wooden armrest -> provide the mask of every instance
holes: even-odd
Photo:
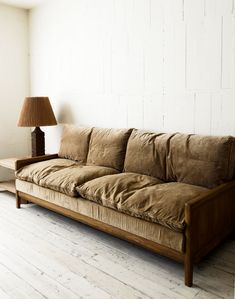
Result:
[[[232,189],[235,190],[235,180],[232,181],[227,183],[225,183],[215,188],[210,190],[204,194],[197,197],[191,200],[185,204],[185,206],[189,206],[192,208],[197,208],[201,206],[201,205],[205,205],[206,203],[210,203],[210,201],[219,196],[225,192],[227,192]]]
[[[40,156],[29,158],[24,159],[20,159],[15,162],[15,169],[16,171],[25,166],[30,164],[42,161],[50,160],[51,159],[58,158],[58,154],[49,154],[51,155],[46,155]]]
[[[219,243],[219,242],[235,229],[235,179],[233,181],[223,184],[190,201],[185,204],[186,239],[186,246],[190,246],[194,261],[198,261]]]

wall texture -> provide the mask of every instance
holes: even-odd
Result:
[[[26,10],[15,8],[0,4],[0,105],[0,158],[23,156],[28,155],[30,147],[29,142],[29,129],[21,128],[17,128],[17,122],[21,107],[24,98],[29,92],[29,79],[28,50],[28,14]],[[0,179],[11,177],[11,173],[0,168]]]
[[[31,95],[49,95],[59,121],[63,123],[75,123],[84,125],[110,127],[134,127],[167,132],[177,131],[204,134],[235,134],[235,9],[233,0],[51,0],[31,11],[30,15]],[[47,148],[49,152],[57,151],[60,127],[47,128]]]

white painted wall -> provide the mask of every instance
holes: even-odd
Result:
[[[134,127],[167,132],[177,131],[204,134],[235,134],[235,10],[233,0],[48,0],[42,5],[32,10],[30,14],[31,95],[49,95],[59,121],[93,126],[114,127]],[[58,150],[60,127],[47,129],[47,151],[53,152]]]
[[[30,139],[29,129],[21,128],[17,128],[17,122],[21,107],[24,98],[29,92],[28,38],[28,14],[26,10],[11,7],[6,5],[0,4],[0,158],[24,156],[29,154],[30,144],[29,146]],[[10,172],[0,168],[0,180],[11,176]]]

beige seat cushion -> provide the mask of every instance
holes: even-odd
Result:
[[[43,178],[39,181],[39,185],[71,196],[77,196],[78,194],[76,190],[77,186],[86,182],[93,179],[112,174],[116,174],[118,171],[114,169],[106,167],[99,166],[95,166],[73,165],[75,166],[68,167],[49,174],[49,175]]]
[[[39,181],[43,178],[49,175],[49,174],[65,168],[71,166],[76,165],[76,162],[71,160],[59,158],[55,159],[52,159],[44,161],[31,164],[26,166],[22,168],[16,172],[16,177],[22,180],[35,183],[35,184],[39,184]]]
[[[71,125],[66,125],[63,129],[62,133],[59,153],[59,157],[65,158],[77,161],[81,163],[86,163],[91,133],[92,132],[92,128],[88,128],[78,127]]]
[[[170,134],[156,133],[147,132],[139,130],[134,129],[128,141],[124,167],[124,172],[133,172],[153,176],[166,181],[166,158],[168,153],[169,143],[170,138],[174,135]]]
[[[175,181],[212,188],[217,186],[222,183],[230,180],[234,178],[235,160],[235,138],[230,136],[218,137],[220,136],[208,136],[192,135],[180,134],[178,133],[173,136],[170,141],[170,145],[167,160],[167,181]]]
[[[80,165],[72,160],[62,159],[53,159],[45,161],[36,163],[34,163],[24,167],[16,173],[16,177],[22,180],[35,183],[36,184],[54,190],[58,191],[71,196],[77,196],[78,194],[75,188],[78,184],[82,184],[89,180],[100,177],[104,175],[116,174],[118,171],[110,168],[97,166],[88,166]]]
[[[107,176],[90,181],[76,188],[82,197],[133,216],[156,223],[158,223],[175,231],[183,232],[185,226],[184,219],[184,213],[185,203],[194,198],[208,191],[208,189],[201,187],[180,183],[163,183],[156,179],[149,177],[140,175],[136,177],[132,174],[126,173],[126,180],[124,174],[120,174],[111,176]]]
[[[104,166],[114,168],[122,172],[126,150],[127,142],[132,130],[130,129],[109,129],[93,128],[89,148],[88,156],[87,160],[87,164],[100,166]]]
[[[119,205],[120,202],[124,201],[138,190],[150,186],[155,185],[162,182],[161,180],[148,176],[139,174],[131,173],[122,173],[114,175],[110,175],[97,179],[92,180],[89,184],[80,185],[76,188],[79,194],[83,197],[109,207],[114,208]]]

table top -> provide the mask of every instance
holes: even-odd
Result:
[[[17,160],[27,158],[25,157],[10,157],[12,158],[0,159],[0,166],[10,169],[15,170],[15,163]]]

